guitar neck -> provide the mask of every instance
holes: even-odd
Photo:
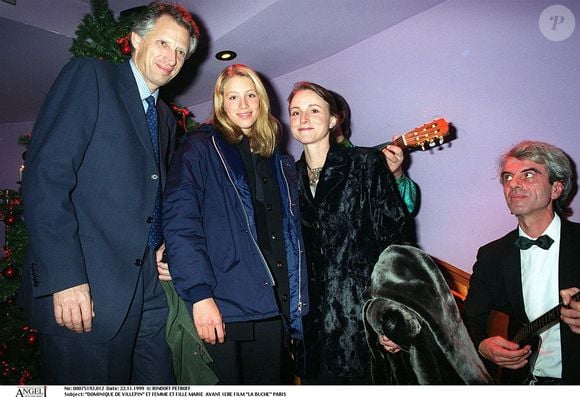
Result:
[[[408,148],[404,140],[404,136],[399,136],[392,142],[387,143],[390,144],[395,145],[402,149]]]
[[[513,339],[515,343],[521,344],[521,342],[527,341],[537,334],[554,325],[559,321],[560,317],[560,310],[563,305],[561,302],[560,304],[551,309],[538,318],[528,324],[521,329],[520,330]],[[580,291],[571,298],[575,301],[580,301]]]
[[[375,146],[375,148],[379,149],[380,150],[384,149],[385,147],[389,145],[393,145],[403,149],[412,150],[413,146],[405,141],[405,135],[402,135],[397,137],[394,141],[388,141]]]
[[[384,148],[390,145],[395,145],[401,148],[401,149],[405,149],[406,148],[404,144],[405,143],[399,144],[395,143],[402,140],[400,139],[402,138],[397,138],[395,141],[395,142],[388,141],[375,146],[374,147],[374,148],[382,151]]]
[[[438,119],[422,125],[398,137],[392,142],[386,142],[374,147],[381,150],[388,145],[394,145],[402,149],[413,150],[431,148],[443,143],[444,139],[449,133],[449,123],[443,118]]]

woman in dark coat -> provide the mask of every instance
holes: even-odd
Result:
[[[303,236],[305,244],[309,282],[310,312],[305,318],[305,335],[306,365],[302,380],[304,384],[360,384],[371,383],[370,370],[370,352],[366,342],[362,318],[363,292],[370,278],[373,267],[382,251],[391,244],[405,242],[406,214],[395,181],[380,151],[368,148],[347,148],[331,142],[330,136],[337,122],[337,112],[332,93],[315,83],[301,82],[296,84],[289,98],[290,125],[294,138],[304,145],[304,152],[297,164]]]

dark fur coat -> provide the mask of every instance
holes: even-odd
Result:
[[[370,285],[365,292],[366,301],[364,307],[365,326],[368,342],[373,354],[373,380],[379,384],[484,384],[491,383],[491,379],[478,355],[463,323],[454,299],[439,269],[430,256],[415,247],[392,245],[382,253],[373,271]],[[400,353],[388,353],[378,342],[378,335],[385,335],[401,347]]]
[[[363,303],[363,292],[370,279],[372,269],[380,254],[388,245],[406,240],[403,232],[406,222],[405,210],[393,177],[387,167],[383,156],[378,150],[361,148],[347,148],[337,145],[332,145],[320,176],[315,197],[311,194],[304,155],[297,163],[303,234],[308,264],[310,311],[305,318],[306,375],[318,373],[323,359],[329,371],[336,376],[348,377],[370,375],[370,353],[366,342],[361,314]]]

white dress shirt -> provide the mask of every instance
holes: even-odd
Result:
[[[554,219],[542,234],[549,236],[555,241],[547,251],[535,245],[526,250],[520,250],[521,258],[521,278],[525,310],[529,320],[532,321],[559,304],[559,289],[558,274],[561,222],[560,218],[556,214]],[[532,373],[537,376],[561,378],[562,363],[560,333],[560,327],[558,323],[540,334],[542,342]],[[530,238],[520,227],[518,235]]]

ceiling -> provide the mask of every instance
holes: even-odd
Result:
[[[209,101],[217,75],[228,63],[217,61],[213,56],[220,50],[231,49],[239,55],[234,62],[245,63],[257,70],[267,79],[272,79],[317,62],[343,50],[447,0],[181,0],[181,4],[191,11],[202,29],[202,44],[168,89],[181,106],[191,106]],[[84,15],[90,12],[90,0],[0,0],[0,52],[3,58],[0,62],[0,123],[34,121],[43,100],[59,71],[70,57],[69,51],[75,31]],[[144,4],[147,0],[109,0],[109,5],[117,17],[121,11]],[[16,5],[8,4],[16,1]]]

